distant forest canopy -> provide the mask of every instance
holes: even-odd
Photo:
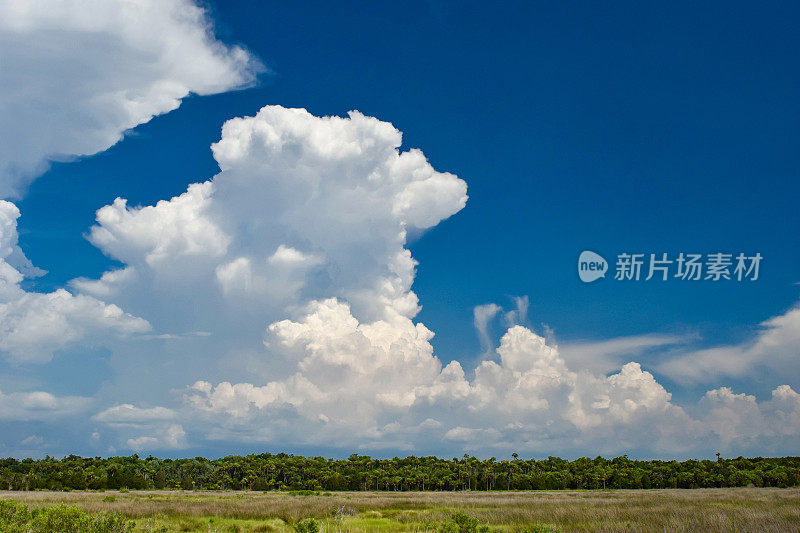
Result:
[[[87,458],[71,455],[61,459],[0,459],[0,489],[16,490],[185,489],[228,490],[399,491],[611,489],[733,487],[753,485],[759,487],[787,487],[800,485],[800,457],[744,458],[708,460],[652,461],[631,460],[626,456],[614,458],[582,458],[571,461],[553,457],[542,460],[521,459],[515,454],[512,460],[478,459],[466,455],[462,458],[415,457],[380,459],[354,454],[347,459],[330,459],[266,453],[246,456],[232,456],[211,460],[200,457],[183,459],[140,458],[137,454],[127,457]]]

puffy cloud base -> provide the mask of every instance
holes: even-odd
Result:
[[[795,443],[800,429],[800,396],[786,385],[777,388],[769,402],[758,403],[753,396],[737,395],[725,388],[709,391],[690,415],[671,401],[671,394],[635,361],[608,376],[570,370],[555,348],[527,328],[515,325],[506,332],[497,351],[500,361],[483,361],[469,380],[456,360],[443,367],[430,346],[431,331],[407,319],[359,324],[347,305],[333,299],[312,303],[299,321],[282,321],[270,325],[271,346],[280,347],[285,357],[295,361],[295,371],[289,378],[264,385],[197,382],[185,392],[186,412],[215,427],[209,438],[324,446],[333,443],[344,449],[375,449],[388,442],[396,449],[462,449],[487,453],[517,451],[573,454],[590,448],[593,453],[619,453],[646,449],[656,453],[674,455],[711,450],[783,450]]]

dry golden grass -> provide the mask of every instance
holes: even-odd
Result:
[[[156,491],[121,493],[109,491],[103,493],[69,492],[0,492],[0,498],[12,498],[33,507],[49,506],[62,503],[80,506],[89,511],[117,511],[137,520],[138,530],[147,531],[145,524],[160,520],[169,531],[216,530],[267,531],[289,530],[287,525],[309,517],[324,519],[325,531],[422,531],[448,519],[452,512],[459,511],[474,517],[498,530],[521,531],[529,524],[548,524],[564,531],[593,531],[616,532],[634,531],[733,532],[800,532],[800,489],[772,489],[743,488],[727,489],[612,491],[421,493],[400,492],[388,493],[339,493],[305,496],[286,493]],[[214,518],[227,529],[215,529],[207,525],[210,517]],[[269,526],[257,522],[271,520]]]

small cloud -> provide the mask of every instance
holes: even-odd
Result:
[[[44,443],[44,439],[40,436],[36,435],[31,435],[20,442],[20,446],[31,447],[39,447]]]
[[[186,434],[182,426],[174,423],[159,434],[155,435],[142,436],[135,438],[131,438],[126,441],[127,447],[138,452],[148,450],[171,449],[180,449],[186,447]]]
[[[504,319],[508,328],[516,325],[521,325],[525,326],[527,323],[527,315],[529,307],[529,298],[526,294],[525,296],[516,296],[512,297],[515,307],[515,309],[506,313]]]
[[[320,259],[313,255],[304,253],[296,249],[284,245],[280,245],[272,256],[267,259],[267,262],[274,265],[295,266],[311,266],[320,262]]]
[[[723,345],[692,351],[685,351],[661,362],[657,368],[672,379],[686,383],[711,383],[722,377],[735,378],[742,378],[752,374],[757,368],[767,368],[779,375],[788,376],[797,375],[800,368],[797,348],[800,343],[800,304],[784,313],[763,322],[755,335],[737,344]]]
[[[130,404],[120,404],[109,408],[95,415],[92,420],[104,423],[113,424],[126,424],[147,423],[157,421],[171,420],[177,417],[177,413],[170,409],[164,407],[158,406],[151,408],[140,408]]]
[[[475,306],[473,310],[473,323],[477,333],[481,346],[482,351],[487,354],[491,351],[492,345],[488,329],[489,322],[495,318],[502,309],[499,305],[492,303],[481,305]]]
[[[696,335],[645,334],[630,336],[618,337],[597,341],[580,341],[568,343],[559,346],[560,351],[565,360],[573,367],[604,374],[617,369],[626,362],[630,361],[651,350],[684,344],[696,339]]]
[[[36,420],[46,420],[75,415],[84,411],[92,400],[88,398],[67,396],[61,397],[42,391],[20,392],[5,394],[0,390],[0,420],[19,420],[23,421]]]

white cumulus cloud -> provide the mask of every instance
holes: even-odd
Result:
[[[121,139],[125,131],[179,106],[181,99],[193,92],[200,95],[218,93],[253,83],[258,64],[242,47],[224,45],[214,38],[210,20],[202,8],[190,0],[10,0],[0,3],[0,62],[3,66],[0,97],[0,198],[19,195],[30,181],[45,170],[50,160],[94,154],[110,147]]]
[[[430,331],[406,318],[395,322],[358,323],[346,304],[333,300],[312,303],[301,321],[279,321],[268,328],[274,337],[271,346],[280,346],[294,363],[294,371],[288,378],[263,385],[198,382],[184,393],[187,407],[206,424],[216,427],[208,436],[220,439],[242,438],[268,442],[288,440],[300,444],[336,443],[345,448],[372,447],[389,438],[400,448],[420,449],[443,439],[473,451],[503,447],[532,452],[557,448],[572,453],[588,446],[608,454],[643,448],[662,453],[685,453],[729,444],[735,435],[750,438],[738,441],[739,448],[765,446],[773,435],[783,436],[771,445],[788,446],[799,433],[798,396],[788,385],[777,388],[770,402],[758,403],[752,396],[734,395],[727,389],[709,392],[698,405],[692,406],[694,417],[672,402],[671,394],[637,363],[631,361],[609,376],[570,369],[555,348],[547,345],[544,339],[522,326],[514,326],[500,339],[499,362],[483,361],[470,379],[456,361],[444,366],[433,354]],[[738,402],[754,412],[750,413],[729,404]]]
[[[206,182],[190,185],[185,193],[152,206],[130,207],[123,198],[99,210],[89,238],[100,250],[125,264],[96,280],[78,279],[71,285],[81,298],[100,298],[152,324],[156,334],[112,343],[114,378],[100,393],[106,407],[93,419],[117,434],[117,444],[132,450],[183,448],[192,440],[272,443],[369,449],[433,450],[444,443],[471,451],[579,452],[624,453],[633,450],[670,454],[702,452],[725,445],[735,449],[788,449],[798,439],[797,393],[781,385],[766,402],[722,388],[710,392],[696,404],[676,405],[671,394],[647,368],[626,358],[610,369],[587,369],[525,326],[528,300],[519,297],[493,360],[484,360],[474,369],[435,356],[431,330],[415,319],[420,305],[412,287],[418,266],[407,247],[408,230],[429,228],[465,207],[466,183],[452,174],[436,171],[419,150],[400,151],[401,133],[392,125],[353,111],[346,117],[316,117],[304,110],[267,106],[252,117],[232,119],[223,126],[222,139],[211,148],[222,172]],[[675,340],[647,337],[619,343],[616,349],[631,354]],[[502,309],[490,306],[476,310],[474,324],[488,336],[488,324]],[[180,403],[168,404],[174,389],[183,390]],[[141,397],[159,406],[140,406]]]
[[[25,421],[44,420],[49,421],[77,415],[85,411],[91,403],[91,398],[72,396],[58,396],[42,391],[4,393],[0,390],[0,420],[13,421]]]
[[[148,451],[153,451],[185,448],[187,446],[186,433],[181,425],[177,424],[173,424],[151,435],[144,435],[127,439],[126,444],[127,448],[137,452]]]
[[[13,203],[0,200],[0,351],[16,361],[31,362],[47,362],[56,350],[79,342],[91,343],[113,337],[125,336],[146,331],[151,327],[148,322],[124,312],[115,304],[107,304],[91,296],[79,294],[75,295],[63,289],[48,293],[27,292],[21,288],[20,283],[23,279],[23,274],[8,262],[16,256],[17,266],[24,257],[17,245],[16,221],[20,213]]]
[[[50,161],[101,152],[121,139],[125,131],[179,106],[181,99],[190,94],[213,94],[253,84],[260,64],[242,47],[224,45],[214,38],[212,25],[204,9],[190,0],[11,0],[0,4],[0,117],[0,198],[19,196],[33,179],[46,170]],[[48,294],[22,290],[22,278],[44,274],[27,260],[17,244],[16,221],[20,213],[13,204],[0,200],[0,352],[17,361],[47,362],[57,350],[80,343],[87,345],[150,330],[149,323],[97,298],[107,298],[114,283],[137,276],[134,266],[105,274],[101,280],[76,279],[71,286],[82,295],[61,288]],[[186,201],[172,203],[171,219],[162,219],[164,226],[148,228],[168,238],[173,227],[183,227],[182,234],[163,241],[141,260],[157,262],[165,255],[206,253],[208,247],[225,247],[221,237],[205,226],[188,228],[187,217],[204,190],[200,185],[188,192]],[[125,204],[109,206],[97,216],[104,220],[126,215]],[[115,241],[124,241],[127,236],[98,233],[91,237],[106,244],[112,254]],[[146,248],[149,239],[139,231],[137,245]]]

